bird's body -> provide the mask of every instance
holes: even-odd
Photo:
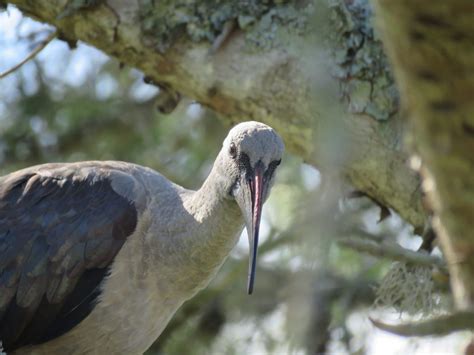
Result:
[[[22,176],[42,176],[46,175],[59,176],[80,176],[84,180],[93,180],[98,168],[108,176],[107,180],[118,194],[125,197],[135,196],[134,206],[137,210],[137,221],[135,231],[126,238],[125,244],[117,254],[110,268],[110,276],[105,276],[97,304],[86,318],[70,331],[63,335],[41,346],[26,347],[17,353],[52,354],[95,353],[99,354],[124,352],[132,354],[142,354],[158,336],[181,304],[207,285],[235,244],[243,227],[243,220],[236,204],[224,198],[220,201],[208,198],[214,193],[205,186],[196,192],[184,189],[172,183],[153,170],[131,164],[119,162],[83,162],[70,164],[51,164],[30,168],[16,173]],[[194,200],[199,200],[200,209],[193,211]],[[207,218],[214,213],[221,213],[223,218]],[[222,238],[209,238],[217,235]]]
[[[233,172],[227,172],[228,148],[225,144],[208,178],[199,190],[191,191],[174,184],[152,169],[124,162],[85,162],[65,164],[47,164],[25,169],[0,178],[0,339],[9,354],[141,354],[156,340],[178,308],[209,283],[235,245],[244,226],[245,215],[233,191],[241,191]],[[274,168],[268,167],[281,155],[282,145],[278,142],[278,147],[268,156],[268,161],[257,160],[268,168],[270,181]],[[256,163],[251,156],[247,165]]]

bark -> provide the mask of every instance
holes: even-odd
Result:
[[[472,226],[474,215],[474,104],[472,97],[474,90],[474,77],[472,69],[474,61],[474,2],[467,0],[431,1],[428,7],[425,1],[401,0],[376,0],[377,19],[383,31],[386,46],[393,63],[402,98],[402,102],[407,111],[411,126],[413,145],[421,158],[424,179],[423,186],[435,215],[434,226],[441,242],[450,271],[454,296],[458,307],[462,309],[472,309],[474,305],[474,234]]]
[[[407,221],[419,229],[425,224],[426,216],[422,206],[418,175],[406,166],[407,155],[400,150],[400,127],[397,112],[397,94],[380,45],[370,26],[370,12],[365,1],[335,1],[329,8],[322,2],[277,2],[247,1],[245,7],[234,1],[184,1],[159,1],[155,8],[152,1],[143,0],[72,1],[67,8],[67,0],[11,0],[17,7],[27,15],[56,26],[69,43],[80,40],[98,48],[125,64],[139,69],[154,82],[172,92],[187,96],[214,110],[229,123],[252,119],[266,122],[281,133],[289,150],[323,171],[339,171],[356,188],[381,203],[394,209]],[[322,32],[329,34],[330,42],[324,42],[313,35]],[[228,36],[219,35],[233,28]],[[334,20],[325,28],[328,17]]]

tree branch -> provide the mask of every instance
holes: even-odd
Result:
[[[455,331],[468,330],[474,330],[474,313],[470,312],[459,312],[456,313],[424,321],[394,325],[387,324],[380,321],[369,318],[373,325],[378,328],[396,335],[407,336],[421,336],[446,335]]]
[[[402,101],[408,113],[412,130],[412,137],[416,137],[413,147],[421,157],[424,180],[423,184],[430,207],[434,212],[433,225],[442,247],[452,276],[453,291],[457,306],[462,309],[474,309],[474,235],[472,227],[474,212],[474,102],[471,95],[474,90],[474,77],[471,72],[474,61],[474,22],[472,16],[474,12],[474,2],[467,0],[431,1],[428,7],[425,1],[403,0],[375,0],[378,22],[382,28],[387,50],[393,62],[402,97]]]
[[[239,27],[229,33],[223,45],[210,54],[212,43],[199,37],[202,33],[215,40],[215,34],[207,32],[207,28],[196,28],[202,21],[183,23],[176,27],[167,27],[166,11],[176,14],[173,3],[159,8],[166,13],[160,15],[154,7],[137,1],[108,0],[58,20],[58,16],[67,0],[10,1],[27,15],[56,26],[64,38],[71,41],[81,40],[100,49],[121,62],[141,70],[156,83],[160,83],[213,109],[229,123],[252,119],[268,123],[281,133],[289,150],[323,171],[337,171],[359,190],[363,191],[382,204],[391,207],[416,228],[423,227],[427,218],[421,202],[418,176],[406,166],[407,156],[398,149],[400,136],[397,121],[393,115],[396,96],[381,50],[380,44],[373,35],[360,38],[361,34],[371,31],[351,28],[354,38],[347,39],[347,25],[355,22],[350,19],[342,20],[328,29],[343,45],[347,42],[358,44],[355,49],[339,49],[333,56],[347,56],[337,60],[330,56],[331,50],[322,45],[315,46],[313,22],[322,29],[327,18],[316,21],[312,14],[312,1],[298,8],[289,3],[267,5],[267,10],[251,16],[251,24],[246,24],[235,1],[230,1],[226,11],[220,14],[225,21],[218,25],[220,31],[225,31],[224,24],[233,19],[238,19]],[[351,94],[352,100],[340,102],[339,97]],[[379,74],[373,74],[374,63],[381,69]],[[328,6],[318,1],[318,12]],[[351,16],[351,10],[344,9],[343,16]],[[212,18],[221,18],[215,14],[219,10],[214,8]],[[343,83],[345,89],[342,93],[337,87]],[[360,14],[367,13],[355,8],[354,13]],[[185,19],[198,17],[204,14],[198,13]],[[346,7],[346,2],[341,1],[340,8]],[[333,72],[344,73],[340,77]],[[236,12],[228,14],[229,8]]]
[[[337,240],[338,244],[352,249],[370,254],[377,257],[388,258],[393,260],[402,261],[419,265],[430,266],[435,266],[443,271],[447,271],[446,265],[441,258],[424,253],[406,249],[395,243],[384,240],[378,242],[374,240],[362,239],[353,235],[350,237],[345,237]]]
[[[32,59],[42,50],[55,38],[57,37],[57,31],[52,31],[48,36],[45,40],[44,40],[30,53],[21,61],[17,64],[9,69],[1,73],[0,74],[0,79],[4,78],[18,69],[27,62]]]

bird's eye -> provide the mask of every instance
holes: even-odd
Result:
[[[264,178],[268,180],[269,179],[273,176],[274,172],[278,165],[280,165],[281,161],[281,158],[280,160],[276,160],[271,162],[269,165],[267,170],[264,175]]]
[[[230,144],[229,153],[232,158],[235,158],[237,155],[237,148],[234,143],[232,143]]]

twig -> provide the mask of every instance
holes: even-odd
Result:
[[[404,248],[395,243],[390,243],[385,241],[381,243],[379,243],[373,240],[362,239],[355,237],[347,238],[349,237],[345,237],[337,241],[340,245],[371,254],[372,256],[384,257],[400,261],[403,261],[415,264],[429,266],[435,266],[444,271],[447,271],[446,265],[442,259],[438,257],[424,253],[418,252]]]
[[[236,26],[236,21],[234,20],[230,20],[225,23],[221,32],[216,38],[213,43],[210,49],[209,50],[208,54],[211,55],[215,54],[224,44],[229,38],[231,33],[232,33]]]
[[[369,317],[370,321],[378,328],[391,333],[403,336],[419,336],[442,335],[446,335],[455,331],[468,330],[474,330],[474,313],[467,311],[460,311],[452,314],[439,317],[424,321],[401,324],[393,325],[387,324],[373,319]]]
[[[57,31],[52,31],[49,36],[43,41],[25,58],[20,62],[11,68],[7,70],[2,73],[0,73],[0,79],[4,78],[18,69],[27,62],[32,59],[43,49],[56,37],[58,33]]]

